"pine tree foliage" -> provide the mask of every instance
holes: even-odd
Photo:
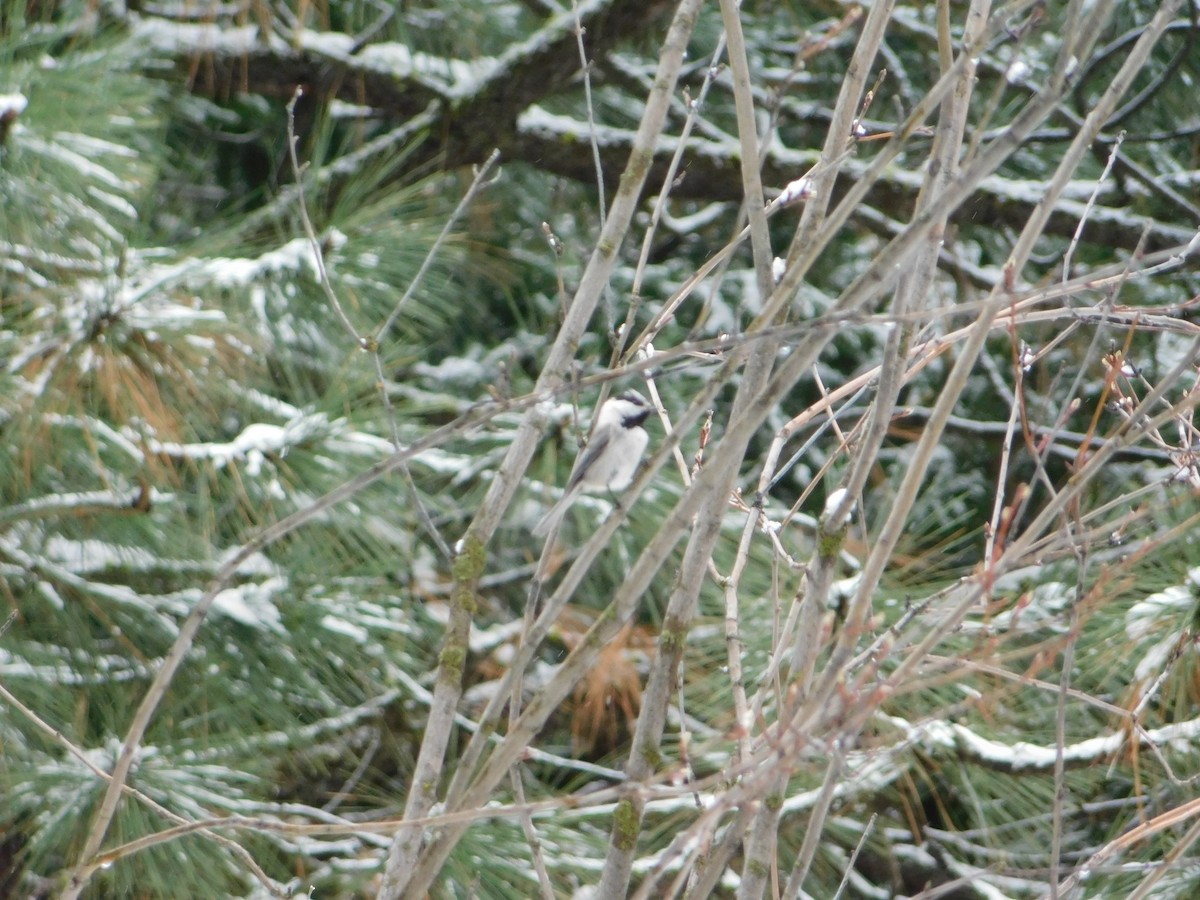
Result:
[[[0,896],[881,897],[1188,896],[1196,890],[1197,630],[1197,326],[1196,12],[1188,3],[678,3],[608,0],[386,4],[30,4],[5,0],[0,21],[0,596],[10,615],[0,638]],[[634,386],[660,406],[643,474],[623,497],[583,496],[545,547],[528,530],[561,490],[598,399]]]
[[[5,594],[20,618],[5,642],[5,686],[102,769],[111,768],[115,741],[188,610],[248,533],[301,507],[392,446],[380,424],[375,374],[345,337],[316,280],[313,251],[299,233],[295,208],[282,208],[269,228],[239,210],[216,225],[188,194],[193,163],[165,139],[219,109],[170,95],[121,36],[107,33],[74,48],[67,29],[14,55],[5,77],[26,101],[4,145],[5,245],[4,573]],[[322,805],[354,768],[346,749],[368,747],[381,716],[400,696],[392,669],[421,670],[409,655],[416,619],[404,614],[394,585],[407,582],[420,550],[403,520],[413,518],[391,483],[324,518],[313,530],[245,560],[215,603],[214,615],[140,753],[137,790],[162,806],[125,805],[113,827],[114,844],[162,829],[164,808],[189,819],[286,814],[273,797],[288,783],[292,799]],[[372,161],[333,197],[317,192],[326,265],[349,310],[367,326],[385,319],[395,304],[394,285],[409,282],[438,230],[429,186],[415,179],[380,190],[391,169]],[[21,895],[77,853],[102,781],[31,720],[5,716],[4,763],[6,831],[14,858],[12,890]],[[148,851],[146,866],[116,867],[102,879],[104,893],[239,895],[255,885],[243,862],[210,840],[187,839]],[[451,243],[439,261],[437,285],[403,309],[388,343],[389,366],[409,363],[446,328],[458,293],[447,270],[460,251]],[[285,879],[293,844],[256,839],[263,864]],[[412,425],[411,400],[398,396],[392,407],[402,433]],[[312,152],[335,152],[333,128],[325,126],[312,140]],[[372,406],[372,434],[356,427],[363,403]],[[439,483],[449,459],[423,473]]]

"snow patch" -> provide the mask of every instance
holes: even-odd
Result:
[[[1031,69],[1029,65],[1020,59],[1014,59],[1005,72],[1005,79],[1009,84],[1018,85],[1023,84],[1028,78],[1031,73]]]
[[[184,444],[169,442],[148,441],[148,448],[151,453],[192,460],[209,459],[219,468],[237,460],[245,460],[248,467],[260,472],[267,455],[283,456],[294,446],[328,431],[333,424],[321,413],[299,416],[282,426],[266,423],[253,423],[245,427],[237,437],[226,443],[202,443]]]
[[[155,554],[141,548],[114,544],[95,539],[73,540],[54,534],[47,539],[43,552],[47,558],[75,573],[97,572],[110,568],[121,568],[145,571],[152,569],[157,561]]]
[[[1185,613],[1196,603],[1197,589],[1200,585],[1200,566],[1189,571],[1185,584],[1171,586],[1164,590],[1148,596],[1131,607],[1126,615],[1126,634],[1135,641],[1146,636],[1152,632],[1161,632],[1163,628],[1163,620],[1176,618]]]
[[[42,140],[31,135],[26,135],[24,140],[25,148],[47,158],[55,160],[72,169],[77,174],[107,185],[117,190],[133,190],[138,186],[126,181],[111,171],[85,156],[58,143]],[[70,199],[63,196],[62,200],[66,202]]]
[[[487,367],[478,360],[459,356],[460,357],[447,357],[435,365],[419,362],[413,366],[413,372],[423,378],[428,379],[440,384],[463,384],[472,385],[489,382],[490,378]]]
[[[829,493],[825,503],[823,514],[823,518],[829,519],[841,505],[847,496],[847,491],[843,488],[837,488]],[[854,508],[852,503],[848,509],[848,512],[852,512]]]
[[[295,238],[277,249],[269,251],[256,258],[215,258],[207,260],[201,265],[199,274],[211,281],[217,286],[229,289],[249,286],[253,283],[275,273],[296,273],[307,271],[315,276],[318,270],[315,256],[308,238]]]
[[[328,630],[348,637],[360,644],[366,643],[369,638],[369,633],[367,629],[331,614],[324,616],[321,620],[321,625]]]
[[[9,94],[0,94],[0,120],[5,120],[10,121],[18,116],[27,108],[28,102],[27,98],[23,94],[17,93],[11,93]]]
[[[277,576],[260,583],[246,584],[220,591],[213,600],[212,609],[242,624],[261,630],[283,633],[280,613],[271,599],[274,595],[288,586],[288,580],[283,577]]]
[[[815,187],[812,181],[805,176],[788,183],[776,199],[775,205],[784,206],[802,199],[808,199],[815,195]]]
[[[173,22],[158,18],[134,19],[131,37],[152,49],[172,55],[203,49],[219,55],[248,55],[267,49],[277,53],[286,54],[291,50],[283,39],[271,33],[264,34],[257,25],[231,26],[226,24]]]

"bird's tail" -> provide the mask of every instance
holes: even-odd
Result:
[[[567,491],[554,506],[549,509],[533,528],[532,535],[536,537],[544,537],[557,528],[560,521],[575,498],[575,491]]]

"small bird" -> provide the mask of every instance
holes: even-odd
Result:
[[[581,492],[620,491],[630,484],[650,438],[642,425],[651,413],[651,406],[639,392],[629,390],[604,402],[596,414],[591,437],[586,447],[577,458],[562,497],[543,517],[533,529],[533,536],[544,536],[554,528]]]

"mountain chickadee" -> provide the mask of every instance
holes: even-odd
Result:
[[[649,440],[648,433],[641,427],[651,413],[651,406],[637,391],[629,390],[604,402],[597,412],[591,437],[586,447],[577,458],[562,497],[543,517],[533,529],[533,536],[544,536],[553,529],[581,492],[620,491],[630,484]]]

